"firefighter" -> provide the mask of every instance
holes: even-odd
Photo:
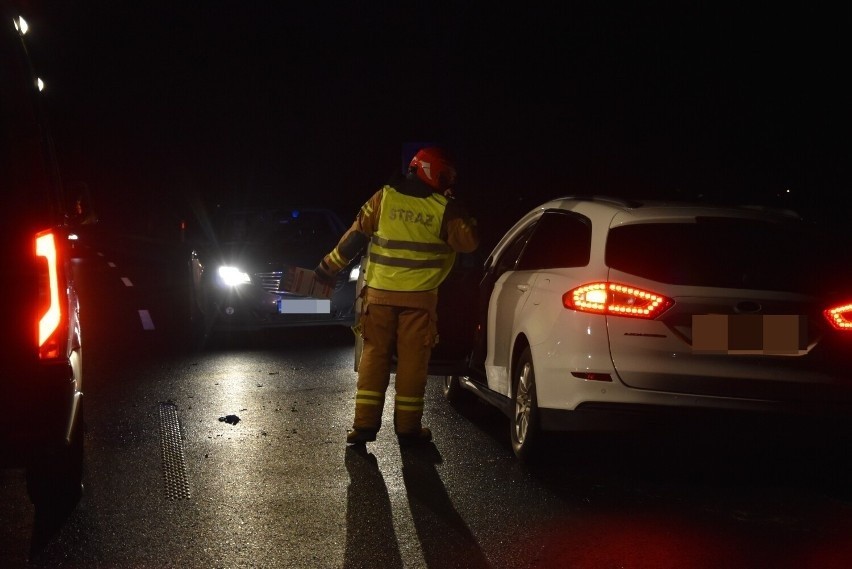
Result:
[[[368,246],[360,318],[355,330],[363,340],[363,349],[359,365],[353,426],[347,433],[346,444],[361,444],[374,441],[380,428],[394,349],[397,354],[394,409],[394,427],[400,444],[431,442],[432,432],[422,424],[428,364],[433,346],[437,343],[437,289],[451,270],[457,253],[470,253],[479,246],[479,236],[475,221],[452,195],[457,171],[445,151],[437,147],[427,147],[419,150],[411,160],[406,175],[397,174],[362,206],[353,224],[344,234],[335,248],[325,256],[315,270],[317,280],[334,283],[335,275]]]

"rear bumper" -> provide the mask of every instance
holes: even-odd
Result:
[[[210,292],[207,314],[213,321],[213,328],[220,330],[255,330],[298,327],[334,325],[352,327],[356,321],[354,283],[339,285],[330,301],[330,310],[326,313],[279,313],[279,301],[284,295],[255,290],[245,290],[238,292],[215,289]]]
[[[8,383],[4,393],[6,404],[0,416],[0,446],[3,452],[3,463],[24,465],[32,454],[41,450],[66,444],[70,429],[82,396],[74,379],[70,364],[64,363],[41,368],[34,371],[20,372]]]

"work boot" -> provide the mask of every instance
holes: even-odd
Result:
[[[363,444],[367,442],[372,442],[376,440],[377,432],[372,430],[366,430],[352,429],[347,432],[346,443],[352,445]]]
[[[417,433],[397,433],[398,440],[400,445],[405,446],[427,443],[432,440],[432,433],[430,429],[423,427]]]

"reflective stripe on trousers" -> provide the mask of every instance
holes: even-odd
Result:
[[[419,433],[422,419],[429,358],[437,336],[436,316],[428,310],[402,307],[368,304],[365,308],[360,320],[363,348],[359,367],[353,428],[364,430],[380,430],[384,400],[390,379],[391,360],[395,346],[397,354],[397,369],[395,377],[394,424],[397,433],[410,434]]]

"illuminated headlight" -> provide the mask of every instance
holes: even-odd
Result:
[[[217,270],[222,283],[228,286],[237,286],[241,284],[246,284],[251,282],[248,274],[235,267],[229,266],[222,266]]]
[[[360,263],[359,263],[352,268],[349,273],[349,277],[348,278],[349,282],[357,281],[360,275],[361,267]]]

